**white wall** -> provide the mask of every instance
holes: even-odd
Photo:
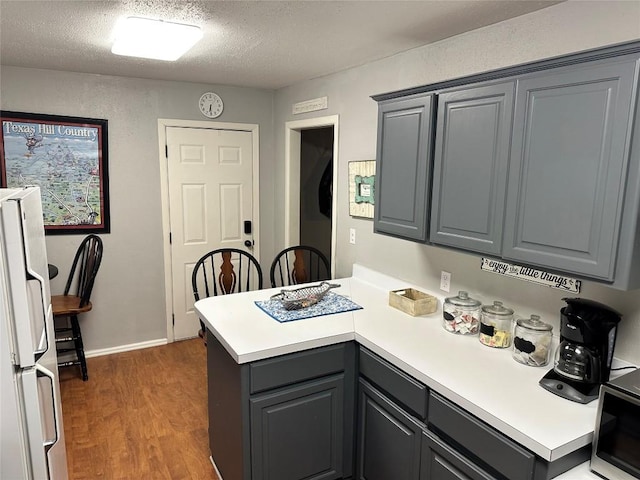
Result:
[[[441,269],[452,273],[452,293],[464,288],[483,301],[500,299],[524,316],[537,312],[547,321],[559,327],[559,310],[563,305],[563,292],[479,271],[480,257],[422,245],[373,234],[371,221],[353,218],[348,215],[348,161],[375,159],[377,107],[371,95],[422,85],[480,72],[640,38],[640,2],[594,1],[571,1],[547,8],[527,15],[419,48],[376,62],[279,90],[276,94],[276,210],[284,209],[283,187],[284,165],[284,125],[286,121],[336,114],[340,116],[338,175],[337,276],[349,276],[354,261],[431,289],[438,289]],[[621,324],[616,353],[618,357],[640,364],[640,292],[620,292],[586,281],[581,296],[607,303],[626,315]],[[328,95],[329,109],[292,117],[291,108],[292,103]],[[276,217],[276,245],[283,242],[282,218]],[[350,245],[348,241],[349,228],[357,229],[357,246]]]
[[[272,222],[273,212],[273,137],[272,118],[273,92],[263,90],[60,72],[2,66],[0,73],[0,108],[6,110],[108,119],[108,126],[111,233],[103,235],[105,253],[92,298],[94,309],[81,319],[86,350],[103,349],[166,338],[163,249],[158,141],[158,118],[207,120],[199,114],[197,103],[202,92],[212,90],[220,94],[225,103],[224,113],[215,121],[260,124],[260,149],[261,253],[266,259],[274,255]],[[52,281],[52,293],[62,293],[73,255],[83,235],[47,236],[49,262],[60,266],[60,275]]]

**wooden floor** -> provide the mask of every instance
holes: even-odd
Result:
[[[200,338],[152,348],[88,359],[89,381],[82,382],[78,367],[62,368],[60,373],[64,427],[70,480],[99,479],[197,479],[218,480],[209,458],[207,423],[206,350]]]

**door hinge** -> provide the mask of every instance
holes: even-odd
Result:
[[[165,156],[168,160],[168,145],[165,145]]]
[[[172,235],[170,231],[169,236],[169,243],[172,244]]]
[[[172,324],[175,328],[175,314],[172,313]]]

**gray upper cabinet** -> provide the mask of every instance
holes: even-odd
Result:
[[[543,73],[518,80],[511,153],[502,256],[507,259],[605,280],[613,280],[624,195],[636,71],[636,60],[627,58],[613,62],[590,64]]]
[[[627,290],[640,288],[640,109],[638,101],[640,62],[640,41],[635,41],[487,72],[373,96],[379,105],[375,213],[374,232],[500,258],[512,263],[557,272]]]
[[[514,81],[505,83],[445,92],[438,95],[438,108],[434,159],[430,238],[433,243],[457,247],[482,253],[499,255],[502,247],[502,232],[513,107]]]
[[[428,194],[431,163],[431,144],[433,113],[433,94],[384,101],[379,104],[376,176],[374,232],[382,233],[422,242],[427,242]]]

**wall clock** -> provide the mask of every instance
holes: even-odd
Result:
[[[211,92],[205,92],[200,98],[199,103],[199,107],[202,114],[208,118],[217,118],[222,114],[223,110],[223,102],[220,96],[215,93]]]

